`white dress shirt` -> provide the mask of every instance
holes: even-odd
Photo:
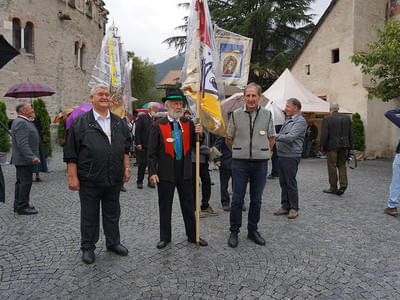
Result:
[[[103,117],[99,114],[93,109],[93,112],[94,118],[98,123],[102,129],[103,131],[107,136],[110,144],[111,144],[111,121],[110,112],[108,109],[107,115],[105,118]]]

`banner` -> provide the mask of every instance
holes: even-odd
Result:
[[[253,40],[251,39],[223,29],[215,25],[215,32],[217,47],[221,64],[221,70],[223,81],[226,86],[231,85],[242,87],[246,86],[248,81],[250,65],[252,46]]]
[[[197,101],[198,95],[200,95],[200,119],[201,123],[208,131],[218,135],[225,135],[225,125],[222,117],[220,105],[220,99],[223,98],[223,89],[219,66],[218,54],[216,50],[216,45],[208,5],[206,0],[191,0],[190,13],[188,25],[187,45],[186,49],[185,62],[182,70],[181,77],[182,87],[184,91],[193,101]]]

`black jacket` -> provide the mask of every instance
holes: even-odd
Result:
[[[221,163],[221,167],[219,168],[231,170],[232,166],[231,168],[232,162],[232,153],[226,144],[226,142],[225,137],[221,136],[218,136],[215,142],[215,147],[221,152],[222,156],[213,160],[216,162],[220,161]]]
[[[77,164],[78,177],[80,182],[96,186],[109,186],[118,184],[122,184],[124,172],[124,154],[128,154],[130,143],[128,127],[124,121],[114,114],[110,112],[111,144],[109,143],[108,138],[94,118],[93,110],[79,116],[72,124],[68,132],[65,146],[64,147],[64,162]]]
[[[321,151],[329,151],[341,149],[352,149],[353,145],[353,141],[352,124],[350,117],[334,111],[331,115],[327,116],[323,119],[320,139]]]
[[[151,118],[149,114],[141,114],[136,121],[135,124],[136,129],[135,130],[135,144],[138,145],[142,145],[143,149],[148,147],[148,142],[150,130],[153,123],[153,119]]]

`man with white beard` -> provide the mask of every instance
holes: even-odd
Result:
[[[150,180],[153,184],[157,183],[158,193],[160,224],[160,240],[157,245],[158,250],[166,247],[171,240],[171,220],[172,206],[175,188],[177,188],[186,231],[187,238],[190,243],[196,243],[194,204],[192,193],[192,166],[191,153],[196,141],[196,132],[203,136],[201,124],[195,124],[188,118],[181,117],[183,112],[182,107],[183,94],[177,89],[166,89],[166,96],[162,99],[168,111],[167,116],[156,121],[153,125],[150,131],[148,150],[148,164]],[[205,240],[200,239],[199,246],[208,246]]]
[[[143,186],[143,181],[147,164],[147,160],[148,140],[150,129],[152,125],[155,121],[155,117],[158,111],[158,106],[156,102],[151,102],[148,107],[148,114],[144,114],[140,115],[136,122],[135,135],[135,141],[136,147],[139,151],[140,160],[138,168],[137,183],[137,188],[142,190]],[[148,179],[148,187],[155,188],[155,186]]]

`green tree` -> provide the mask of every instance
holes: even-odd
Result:
[[[383,30],[377,30],[377,40],[367,45],[369,49],[368,53],[356,53],[351,58],[352,62],[357,66],[361,66],[362,73],[370,75],[372,82],[377,86],[370,91],[369,97],[371,98],[376,97],[386,102],[391,100],[396,97],[400,96],[400,21],[396,20],[391,20],[385,25]]]
[[[39,129],[42,137],[43,142],[43,146],[46,158],[51,156],[52,152],[51,138],[50,129],[50,120],[48,112],[46,108],[45,102],[40,98],[39,98],[33,101],[33,108],[36,116],[39,118],[40,122],[41,128]]]
[[[58,142],[62,147],[65,143],[66,135],[66,121],[67,119],[62,120],[64,121],[59,122],[57,129],[57,134]]]
[[[307,13],[313,0],[209,0],[209,6],[213,21],[220,27],[247,37],[253,38],[253,45],[250,70],[250,76],[249,81],[257,82],[265,89],[271,85],[289,65],[291,61],[296,55],[306,39],[314,27],[312,20],[313,15]],[[177,49],[181,49],[182,41],[182,37],[177,36],[166,40],[165,42],[176,47]]]
[[[364,151],[365,149],[365,137],[363,121],[361,119],[360,114],[356,113],[355,112],[352,116],[352,120],[353,138],[354,148],[355,150]]]
[[[160,100],[151,98],[154,94],[156,85],[157,77],[157,71],[154,65],[147,61],[135,56],[134,52],[128,51],[128,57],[132,62],[132,71],[131,82],[132,96],[138,99],[135,103],[135,108],[140,108],[144,104],[151,101],[155,101]]]
[[[1,127],[0,128],[0,152],[8,152],[11,148],[10,136],[9,135],[7,131]],[[6,111],[6,105],[4,102],[0,102],[0,120],[7,128],[9,121]]]

